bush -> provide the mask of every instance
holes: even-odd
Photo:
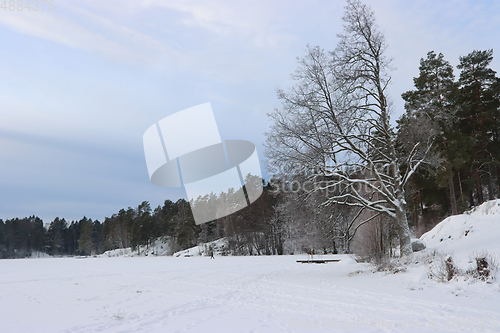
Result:
[[[452,257],[449,255],[444,256],[440,255],[436,255],[436,259],[431,262],[429,267],[428,276],[431,280],[432,279],[436,280],[440,282],[446,282],[452,280],[454,276],[459,275],[461,272],[455,265]]]
[[[467,270],[467,274],[471,276],[476,279],[487,282],[490,282],[494,280],[499,267],[498,259],[487,252],[483,252],[481,253],[477,253],[473,255],[471,260],[474,265]]]
[[[451,255],[445,255],[434,253],[433,258],[429,262],[430,264],[428,272],[428,278],[442,282],[450,281],[457,276],[463,276],[466,280],[473,279],[472,282],[478,280],[490,283],[495,280],[496,274],[500,266],[497,258],[486,252],[473,254],[471,257],[472,266],[464,272],[457,267],[456,266]]]
[[[407,271],[407,266],[411,265],[415,263],[413,259],[409,258],[386,258],[378,263],[374,263],[376,273],[377,272],[386,272],[386,274],[392,274],[403,273]]]

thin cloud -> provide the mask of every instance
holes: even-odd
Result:
[[[128,28],[114,24],[109,20],[103,19],[79,9],[80,13],[92,18],[96,22],[101,25],[99,30],[101,33],[94,32],[82,26],[51,12],[38,13],[36,12],[24,12],[20,15],[15,12],[8,12],[0,15],[0,24],[8,27],[18,32],[47,40],[74,48],[83,50],[101,55],[111,59],[135,63],[153,60],[152,59],[150,50],[155,50],[154,54],[171,51],[159,42],[145,35]],[[103,36],[107,29],[115,33],[114,39]]]
[[[84,18],[88,19],[102,29],[115,33],[115,38],[121,40],[126,43],[132,43],[136,48],[140,48],[145,57],[153,51],[153,52],[172,55],[177,52],[160,41],[146,34],[139,32],[124,25],[117,23],[111,19],[82,8],[65,3],[65,7]]]
[[[294,39],[285,29],[283,19],[279,14],[278,10],[270,2],[242,1],[210,1],[212,2],[194,0],[186,1],[170,1],[148,0],[143,3],[148,6],[156,6],[188,14],[183,16],[180,22],[184,25],[191,28],[198,27],[222,36],[235,36],[243,38],[250,41],[254,47],[267,48],[275,49],[288,43]],[[285,9],[280,8],[281,12]]]

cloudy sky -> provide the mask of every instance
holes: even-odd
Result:
[[[55,0],[42,11],[43,1],[37,11],[0,9],[0,219],[38,215],[48,223],[57,216],[72,220],[88,217],[101,220],[122,208],[133,207],[146,200],[155,207],[167,199],[175,200],[186,195],[182,189],[156,187],[149,182],[142,144],[142,136],[146,129],[157,121],[175,112],[206,102],[211,102],[222,139],[242,139],[254,142],[263,161],[264,134],[269,125],[266,114],[280,105],[274,89],[291,86],[290,75],[296,67],[296,57],[303,55],[307,44],[318,45],[327,50],[334,49],[342,25],[343,1],[331,0],[243,1],[161,0],[85,0],[75,1]],[[390,92],[395,105],[394,120],[403,112],[401,93],[412,88],[412,78],[418,74],[418,60],[431,50],[442,53],[455,66],[459,57],[477,49],[493,49],[500,52],[500,1],[383,0],[366,2],[375,10],[378,23],[389,44],[388,55],[394,57],[393,83]],[[500,53],[491,67],[500,72]]]

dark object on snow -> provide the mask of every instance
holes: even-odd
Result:
[[[449,281],[453,278],[456,273],[456,270],[451,257],[449,255],[445,260],[445,266],[447,274],[447,281]]]
[[[421,240],[420,239],[416,239],[411,242],[413,252],[418,252],[424,250],[426,247],[425,243]]]
[[[484,281],[490,276],[490,271],[488,267],[489,267],[488,261],[487,261],[486,257],[478,257],[477,259],[476,257],[477,270],[477,274],[480,279]]]
[[[334,262],[338,262],[341,260],[339,259],[313,259],[309,260],[297,260],[298,263],[321,263]]]
[[[210,253],[211,256],[210,259],[215,259],[214,254],[214,253],[212,250]]]

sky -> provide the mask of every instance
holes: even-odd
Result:
[[[148,200],[153,208],[169,199],[173,201],[187,196],[183,188],[159,188],[150,182],[144,155],[142,137],[147,128],[168,115],[210,101],[222,140],[247,140],[256,144],[265,177],[266,169],[263,142],[270,123],[266,114],[281,106],[275,89],[293,86],[290,76],[297,67],[297,57],[304,56],[307,44],[333,50],[338,40],[336,35],[341,32],[344,2],[335,0],[279,1],[184,0],[180,1],[140,0],[85,0],[73,1],[55,0],[39,3],[39,10],[34,12],[34,1],[22,0],[33,8],[0,8],[0,219],[37,215],[47,223],[58,217],[71,221],[86,217],[102,221],[122,208],[133,207]],[[413,88],[413,77],[418,75],[419,60],[430,51],[441,52],[454,67],[458,64],[458,58],[476,50],[493,49],[500,52],[500,1],[449,0],[377,1],[365,1],[375,12],[377,22],[389,45],[387,55],[393,58],[392,83],[388,90],[393,104],[393,123],[404,111],[401,93]],[[494,54],[493,69],[500,72],[500,54]]]

